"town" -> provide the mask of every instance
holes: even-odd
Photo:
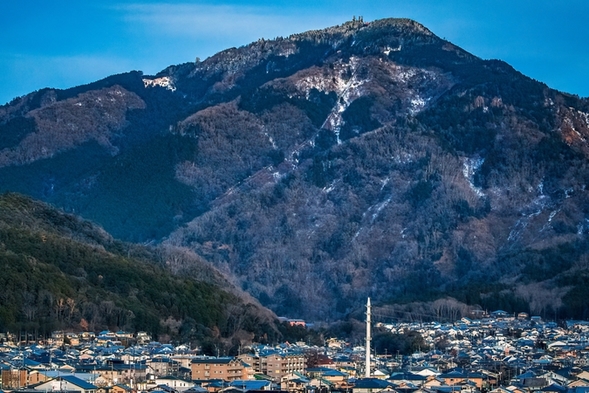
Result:
[[[334,338],[326,339],[324,347],[312,346],[302,343],[283,343],[277,346],[255,345],[245,348],[235,357],[205,356],[186,345],[174,345],[155,342],[145,333],[130,334],[125,332],[75,333],[54,332],[51,338],[42,344],[19,344],[14,335],[0,334],[1,392],[37,393],[51,391],[89,393],[134,393],[143,392],[166,393],[240,393],[260,391],[284,391],[294,393],[376,393],[380,392],[407,393],[437,393],[464,392],[521,393],[533,391],[560,393],[589,393],[589,322],[582,321],[550,322],[522,313],[513,316],[499,310],[477,318],[463,318],[453,323],[421,322],[374,323],[374,327],[396,333],[412,331],[420,334],[427,346],[410,355],[381,353]],[[304,323],[293,319],[292,324]]]

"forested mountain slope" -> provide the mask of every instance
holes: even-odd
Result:
[[[17,99],[0,110],[0,188],[41,198],[98,223],[121,239],[190,248],[241,285],[244,289],[279,314],[314,319],[336,319],[363,303],[368,295],[379,302],[428,301],[449,295],[471,305],[544,314],[581,317],[586,316],[588,204],[589,101],[554,90],[525,76],[500,60],[483,60],[442,39],[417,22],[404,19],[386,19],[367,23],[356,20],[342,25],[229,49],[201,62],[172,66],[153,77],[132,72],[64,91],[48,89]]]
[[[54,330],[66,329],[98,331],[105,329],[125,329],[132,332],[143,330],[157,336],[203,343],[213,341],[230,343],[234,340],[252,340],[256,334],[278,335],[274,319],[271,313],[244,297],[216,271],[195,257],[191,258],[185,251],[168,247],[153,248],[116,241],[102,229],[74,216],[65,214],[47,205],[16,194],[5,194],[0,197],[0,306],[0,330],[47,336]],[[182,259],[192,265],[185,269],[177,263]],[[191,273],[197,267],[199,273]]]

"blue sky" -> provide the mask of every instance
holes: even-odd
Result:
[[[217,1],[130,1],[126,0],[110,1],[21,0],[4,2],[0,7],[0,25],[3,31],[0,38],[0,106],[14,98],[45,87],[66,88],[88,83],[116,73],[139,70],[152,75],[170,65],[193,61],[197,57],[204,59],[223,49],[245,45],[260,38],[267,39],[340,24],[357,16],[363,16],[365,21],[391,17],[408,17],[422,23],[437,35],[484,59],[496,58],[504,60],[523,73],[556,89],[589,98],[589,22],[589,0],[411,0],[367,0]]]

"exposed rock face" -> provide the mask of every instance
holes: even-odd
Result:
[[[7,181],[2,187],[41,197],[97,221],[118,236],[138,241],[163,240],[170,245],[189,247],[239,282],[241,286],[280,314],[317,319],[333,319],[362,303],[367,295],[377,300],[430,300],[449,294],[471,304],[479,303],[491,308],[527,308],[532,314],[556,309],[571,316],[585,313],[582,288],[589,227],[587,205],[589,102],[561,93],[523,76],[501,61],[484,61],[441,39],[415,21],[388,19],[369,23],[355,22],[224,51],[204,61],[170,67],[152,78],[133,72],[67,91],[37,92],[1,109],[0,154],[21,154],[0,172]],[[62,141],[44,154],[26,146],[48,136]],[[59,166],[81,156],[92,158],[74,172]],[[73,124],[73,132],[63,135],[59,124]],[[24,174],[31,181],[24,186],[13,179]],[[532,302],[529,291],[539,293]]]

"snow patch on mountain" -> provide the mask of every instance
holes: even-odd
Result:
[[[390,46],[386,46],[383,51],[384,54],[388,56],[391,52],[397,52],[401,51],[402,47],[400,44],[399,46],[395,48],[391,48]]]
[[[362,86],[366,84],[370,80],[359,78],[356,73],[359,65],[360,59],[353,57],[346,63],[339,63],[334,65],[335,72],[327,77],[321,74],[312,74],[298,80],[296,86],[299,91],[305,94],[308,99],[312,89],[316,89],[322,92],[335,92],[337,95],[337,103],[327,117],[322,126],[322,128],[330,130],[334,132],[336,136],[338,145],[341,141],[339,135],[340,130],[344,122],[342,115],[352,102],[363,94]]]
[[[525,229],[529,224],[533,218],[541,214],[544,210],[552,205],[551,198],[543,193],[543,185],[541,182],[537,188],[539,195],[533,199],[531,203],[524,207],[520,212],[520,217],[515,224],[508,237],[508,241],[512,242],[517,240]],[[555,216],[553,215],[548,219],[550,220]]]
[[[433,71],[404,66],[391,62],[386,64],[388,75],[395,84],[400,87],[401,97],[405,103],[409,114],[414,115],[422,111],[452,85],[452,81],[445,76]]]
[[[172,80],[169,76],[164,76],[166,77],[162,77],[153,79],[144,78],[142,79],[145,88],[162,87],[166,89],[171,91],[175,91],[177,89],[176,88]]]
[[[418,113],[425,108],[426,105],[429,100],[429,98],[425,99],[421,97],[417,96],[410,100],[411,106],[409,109],[410,114],[414,115]]]
[[[400,151],[390,158],[397,164],[407,164],[415,161],[416,157],[412,154],[408,152],[404,151]]]
[[[338,80],[338,89],[336,90],[338,98],[337,103],[330,114],[329,114],[322,127],[323,128],[332,130],[335,134],[337,139],[337,144],[341,143],[339,136],[341,127],[344,123],[342,116],[343,113],[354,100],[362,96],[362,86],[369,81],[360,79],[356,76],[357,59],[352,58],[350,62],[352,74],[351,78],[346,81],[341,76]]]
[[[268,140],[273,148],[273,149],[277,150],[278,148],[278,147],[272,136],[265,130],[264,129],[263,134]]]
[[[468,182],[470,187],[475,193],[477,196],[481,197],[485,196],[485,195],[481,188],[475,186],[473,181],[475,173],[478,171],[484,162],[484,158],[479,157],[475,157],[465,158],[463,164],[463,170],[462,172],[465,178]]]

